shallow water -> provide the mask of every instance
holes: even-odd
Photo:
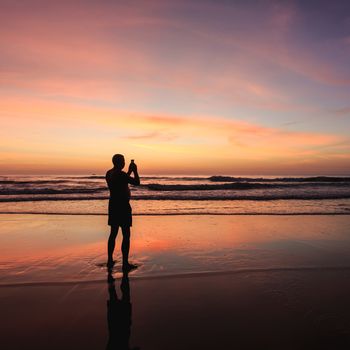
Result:
[[[132,231],[131,260],[140,266],[132,274],[133,278],[214,273],[237,273],[241,271],[325,270],[336,269],[343,270],[350,269],[350,216],[228,216],[203,216],[189,215],[185,216],[135,216]],[[101,280],[105,278],[106,243],[108,236],[108,227],[103,216],[0,215],[2,229],[0,236],[1,257],[0,264],[0,284],[70,282]],[[113,272],[116,277],[121,276],[120,255],[119,250],[121,237],[118,237],[115,255],[117,262]]]

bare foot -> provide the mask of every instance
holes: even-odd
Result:
[[[112,268],[115,264],[115,261],[111,260],[108,260],[107,262],[107,266],[108,268]]]
[[[110,272],[109,274],[108,272],[108,278],[107,279],[108,283],[114,283],[115,279]]]
[[[123,264],[123,271],[128,271],[138,268],[138,266],[130,263],[125,263],[127,264]]]

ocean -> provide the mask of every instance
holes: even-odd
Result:
[[[228,214],[333,214],[350,214],[350,177],[315,176],[311,177],[299,176],[280,177],[276,176],[219,176],[147,176],[141,177],[141,186],[135,187],[131,186],[133,215],[145,215]],[[89,214],[102,215],[107,213],[108,190],[103,176],[95,175],[81,175],[19,176],[0,176],[0,213],[76,214],[75,215]]]

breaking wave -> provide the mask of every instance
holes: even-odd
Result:
[[[254,195],[232,195],[228,194],[219,196],[209,195],[205,196],[187,195],[183,196],[175,195],[163,195],[161,196],[156,194],[152,195],[148,195],[132,196],[132,200],[157,200],[162,201],[167,200],[178,201],[184,200],[201,201],[222,201],[243,200],[260,201],[283,200],[318,200],[341,199],[350,199],[350,193],[344,194],[329,194],[276,194]],[[109,196],[44,196],[12,197],[0,198],[0,202],[17,202],[40,201],[75,201],[98,200],[107,200]]]
[[[305,177],[294,177],[272,178],[262,178],[264,177],[258,178],[242,177],[222,176],[212,176],[207,179],[213,182],[311,182],[315,183],[319,182],[334,183],[339,183],[343,182],[350,183],[350,177],[333,177],[327,176]]]

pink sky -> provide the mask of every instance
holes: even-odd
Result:
[[[141,172],[151,174],[350,174],[349,100],[350,92],[350,32],[344,8],[321,3],[317,14],[301,2],[293,1],[284,3],[271,1],[241,2],[183,1],[93,1],[25,2],[1,1],[0,20],[2,24],[0,34],[2,53],[0,60],[0,113],[2,124],[0,131],[0,155],[1,173],[103,173],[110,165],[111,156],[115,153],[124,153],[127,159],[137,159]]]

